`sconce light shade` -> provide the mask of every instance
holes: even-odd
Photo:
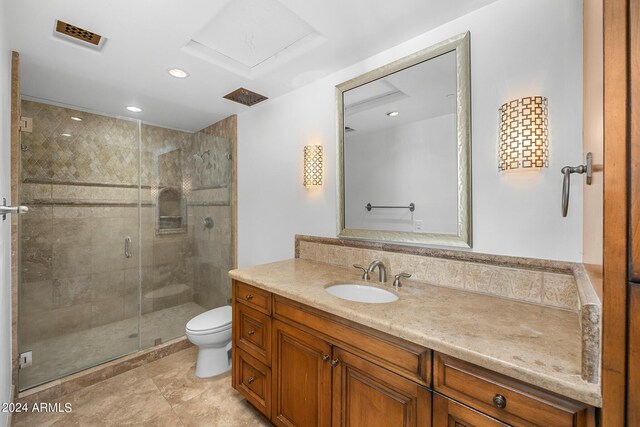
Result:
[[[306,187],[321,186],[323,177],[323,147],[320,145],[308,145],[304,147],[304,168],[303,185]]]
[[[505,171],[516,169],[532,169],[549,167],[548,132],[548,101],[546,97],[537,96],[533,97],[527,97],[505,103],[499,110],[500,114],[499,145],[499,171]]]

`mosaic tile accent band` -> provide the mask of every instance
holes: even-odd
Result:
[[[527,97],[505,103],[500,109],[499,164],[499,171],[505,171],[522,168],[526,169],[549,167],[548,134],[548,99],[537,95],[536,97]]]

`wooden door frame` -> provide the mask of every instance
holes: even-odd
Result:
[[[628,61],[629,45],[628,40],[629,0],[603,0],[604,79],[604,203],[603,272],[602,392],[603,404],[601,414],[601,426],[606,427],[625,426],[626,410],[627,317],[628,241],[628,167],[629,163],[628,140]]]
[[[640,0],[630,0],[629,9],[629,107],[628,111],[630,123],[628,127],[629,135],[630,176],[629,184],[630,188],[629,225],[629,245],[631,265],[629,271],[630,278],[628,298],[627,367],[626,399],[627,405],[627,425],[640,425],[640,262],[640,119],[640,62]]]

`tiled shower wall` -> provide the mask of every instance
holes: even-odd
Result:
[[[237,116],[233,115],[204,128],[197,134],[196,141],[202,148],[212,146],[216,155],[214,163],[204,168],[212,168],[217,164],[216,173],[206,173],[201,176],[208,176],[210,180],[197,183],[192,194],[193,208],[190,212],[195,217],[190,219],[190,223],[194,225],[194,236],[196,245],[198,266],[196,271],[195,292],[195,301],[205,307],[215,307],[229,303],[231,296],[231,280],[227,274],[236,264],[235,256],[236,234],[234,217],[236,210],[235,188],[231,183],[235,182],[234,158],[237,142]],[[205,216],[211,216],[216,222],[212,231],[203,227],[201,222]],[[207,283],[216,283],[218,286],[208,286]],[[196,175],[200,175],[200,170],[196,169]],[[225,182],[230,184],[224,189]]]
[[[232,214],[231,206],[232,194],[232,152],[233,144],[232,140],[213,135],[203,131],[195,134],[189,155],[196,165],[191,170],[191,190],[188,200],[189,228],[194,240],[195,260],[194,301],[203,307],[212,308],[227,304],[231,296],[231,280],[228,276],[228,271],[233,267]],[[214,221],[213,228],[204,227],[204,220],[208,217]],[[202,154],[208,150],[210,153],[196,158],[195,153]]]
[[[195,300],[206,309],[226,303],[226,293],[217,289],[229,286],[221,270],[229,270],[228,257],[231,252],[230,171],[224,150],[229,150],[228,141],[201,133],[194,134],[142,124],[142,152],[138,160],[138,123],[25,100],[22,104],[22,115],[33,118],[34,131],[30,134],[22,133],[21,167],[22,202],[33,209],[21,218],[21,244],[20,323],[22,344],[136,316],[138,304],[138,248],[141,247],[142,309],[144,313]],[[179,158],[183,176],[182,189],[187,198],[188,226],[186,232],[163,235],[155,234],[156,197],[161,177],[170,165],[162,164],[162,154],[175,152]],[[138,163],[139,159],[141,186],[141,242],[138,238]],[[132,236],[132,258],[123,257],[125,236]],[[211,231],[201,226],[206,215],[214,217],[215,225]],[[193,155],[211,149],[211,155],[199,160]],[[83,117],[81,122],[71,120],[72,116]]]

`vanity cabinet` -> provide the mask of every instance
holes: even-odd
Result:
[[[593,408],[420,346],[283,297],[234,281],[233,296],[233,387],[277,426],[424,427],[467,426],[481,427],[506,425],[576,427],[594,426],[595,417]]]

